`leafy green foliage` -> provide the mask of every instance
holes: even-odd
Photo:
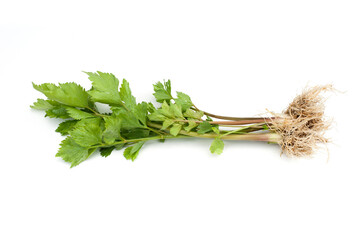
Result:
[[[224,148],[224,143],[221,139],[217,137],[217,138],[214,139],[210,147],[211,154],[212,153],[218,154],[218,155],[222,153]]]
[[[67,83],[64,83],[57,86],[54,84],[49,83],[45,83],[40,85],[37,85],[33,83],[33,87],[37,90],[43,93],[48,99],[56,101],[65,105],[76,107],[84,107],[84,108],[88,107],[88,95],[84,89],[81,86],[71,82]]]
[[[176,120],[170,119],[165,119],[163,122],[163,124],[161,130],[167,129],[168,127],[172,125],[175,121]]]
[[[126,108],[129,111],[133,110],[136,106],[136,100],[134,96],[132,96],[131,91],[129,85],[129,84],[124,78],[120,89],[120,96],[122,101],[123,101]]]
[[[181,92],[177,92],[177,99],[175,99],[175,102],[182,107],[182,111],[185,111],[190,108],[193,104],[190,98],[187,94]]]
[[[102,142],[102,130],[98,123],[96,124],[92,123],[94,124],[88,124],[83,126],[77,127],[70,131],[70,135],[77,144],[84,147],[90,147],[94,145],[101,144]]]
[[[123,154],[126,159],[134,161],[138,155],[140,150],[144,144],[144,141],[140,141],[142,142],[139,142],[132,146],[125,149]]]
[[[194,119],[201,120],[202,116],[203,118],[204,113],[201,111],[196,111],[189,109],[187,109],[184,113],[184,115],[185,117]]]
[[[108,157],[112,152],[115,148],[115,146],[111,146],[111,147],[104,148],[100,148],[100,151],[99,149],[101,156],[106,157]]]
[[[197,127],[197,123],[196,122],[191,120],[192,121],[189,121],[187,126],[184,127],[184,129],[188,132],[189,132],[196,127]]]
[[[198,128],[200,129],[197,132],[201,134],[207,133],[212,131],[212,125],[207,121],[202,121],[204,122],[200,123]]]
[[[76,120],[69,120],[65,121],[59,124],[58,128],[55,131],[59,133],[64,136],[69,134],[70,131],[74,128],[78,121]]]
[[[173,99],[171,92],[171,83],[169,79],[166,83],[164,80],[164,83],[158,82],[152,86],[154,86],[154,91],[155,93],[153,94],[156,99],[156,101],[162,103],[165,101],[169,104],[171,99]]]
[[[143,126],[147,126],[147,120],[148,108],[148,104],[145,102],[141,102],[143,103],[140,103],[135,106],[133,111],[136,118],[140,121]]]
[[[48,110],[53,108],[54,106],[49,100],[39,99],[37,99],[37,101],[33,103],[34,104],[30,106],[31,108],[39,110]]]
[[[173,125],[170,130],[170,134],[174,136],[177,136],[181,130],[182,129],[182,125],[178,123],[177,123],[173,124]]]
[[[95,72],[97,73],[85,72],[89,77],[89,79],[92,83],[93,88],[89,91],[88,92],[92,99],[96,102],[104,103],[114,105],[122,105],[122,100],[119,91],[119,81],[113,74],[109,73],[104,73],[99,71]]]
[[[54,106],[53,108],[46,110],[46,114],[45,117],[56,118],[66,119],[70,118],[70,117],[66,109],[68,107],[61,105],[57,105],[59,106]]]
[[[189,96],[181,92],[176,93],[176,99],[172,96],[170,80],[154,84],[154,95],[157,102],[161,103],[161,107],[156,107],[150,102],[137,103],[128,83],[124,78],[121,83],[112,73],[94,72],[86,72],[92,84],[92,88],[86,92],[81,86],[74,83],[65,83],[57,85],[50,83],[46,83],[38,85],[33,84],[34,88],[44,94],[48,99],[37,99],[30,108],[45,111],[47,117],[65,119],[55,131],[66,137],[60,144],[60,148],[56,156],[61,157],[65,161],[71,163],[71,167],[78,165],[85,160],[99,148],[100,156],[107,157],[114,151],[125,148],[123,154],[126,159],[134,161],[138,155],[145,142],[149,140],[156,140],[163,141],[167,139],[188,136],[200,136],[207,133],[207,137],[215,138],[210,148],[212,153],[221,154],[224,146],[218,125],[211,124],[209,116],[204,121],[204,113],[195,108]],[[111,112],[107,113],[99,113],[97,103],[108,104]]]
[[[112,109],[113,113],[116,117],[121,119],[122,123],[121,124],[121,128],[124,130],[128,130],[136,128],[140,128],[144,127],[140,122],[138,118],[135,114],[134,112],[128,111],[125,109],[121,107],[113,107]]]
[[[120,131],[121,131],[121,127],[122,119],[117,117],[113,115],[112,116],[106,117],[104,117],[105,125],[105,129],[103,133],[103,139],[105,143],[110,144],[114,143],[116,140],[121,138]]]
[[[61,157],[64,161],[71,163],[71,167],[73,167],[79,164],[90,156],[91,152],[90,148],[83,147],[79,145],[75,142],[75,140],[70,137],[68,137],[59,145],[61,146],[57,154],[56,155],[57,157]]]
[[[216,127],[212,126],[212,131],[218,135],[220,134],[220,132],[218,126]]]
[[[75,108],[71,107],[65,107],[66,111],[68,114],[68,116],[74,119],[79,120],[87,118],[91,118],[96,117],[96,116],[92,114]]]

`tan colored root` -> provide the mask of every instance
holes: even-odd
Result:
[[[330,126],[330,121],[325,118],[324,113],[325,108],[324,104],[325,98],[319,93],[332,90],[332,85],[327,85],[323,86],[317,86],[306,90],[295,98],[284,111],[283,114],[275,114],[277,117],[272,123],[270,127],[282,136],[279,143],[282,149],[282,152],[289,156],[307,156],[313,154],[317,146],[318,143],[324,143],[329,140],[323,136],[325,132]]]

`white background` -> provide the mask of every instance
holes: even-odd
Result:
[[[0,239],[244,239],[361,239],[361,174],[360,141],[361,19],[360,1],[100,1],[11,1],[0,1],[0,86],[1,92]],[[279,147],[260,143],[227,142],[222,156],[214,156],[208,151],[210,140],[179,140],[147,143],[135,162],[125,160],[119,150],[104,160],[98,153],[77,167],[69,169],[69,164],[54,156],[63,137],[54,131],[60,121],[43,117],[43,113],[29,109],[29,105],[42,95],[31,88],[31,83],[76,81],[89,89],[90,83],[82,71],[97,71],[113,72],[117,77],[129,80],[137,100],[153,101],[151,84],[164,79],[172,79],[174,90],[187,92],[199,108],[224,115],[251,116],[266,112],[266,108],[279,113],[306,86],[331,83],[342,93],[328,94],[327,114],[334,118],[335,123],[328,135],[333,141],[328,145],[329,155],[324,148],[312,158],[291,159],[280,155]]]

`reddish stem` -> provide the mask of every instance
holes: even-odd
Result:
[[[213,114],[200,110],[195,106],[193,104],[194,110],[201,111],[206,115],[212,117],[220,119],[228,120],[241,121],[251,120],[250,121],[256,120],[255,122],[250,122],[253,123],[257,123],[257,120],[271,119],[274,119],[274,117],[267,118],[259,117],[234,117],[218,115]]]

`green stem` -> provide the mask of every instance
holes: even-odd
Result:
[[[280,135],[272,132],[273,133],[261,133],[257,134],[255,133],[241,134],[225,135],[221,135],[220,138],[226,140],[238,140],[257,141],[274,142],[278,142],[280,139]],[[179,134],[193,137],[202,138],[215,138],[219,137],[219,135],[214,133],[210,133],[200,134],[196,132],[192,132],[192,131],[188,132],[184,130],[180,130]],[[162,126],[159,124],[149,122],[148,125],[160,129]]]
[[[250,125],[239,128],[231,131],[227,131],[227,132],[221,135],[221,137],[229,135],[237,132],[251,128],[257,127],[260,125],[258,124],[252,124],[254,125]],[[255,128],[258,130],[261,130],[257,128]],[[263,129],[262,127],[261,129]]]
[[[161,135],[163,136],[158,136],[143,138],[134,139],[130,139],[119,141],[117,141],[112,144],[101,144],[95,145],[89,148],[107,147],[115,146],[115,145],[127,143],[134,143],[144,141],[154,140],[165,139],[183,138],[186,138],[190,136],[184,136],[180,135],[176,136],[168,135]]]
[[[150,127],[147,127],[147,129],[161,136],[164,136],[164,133],[161,132]]]
[[[272,119],[270,118],[264,118],[260,119],[245,120],[229,121],[209,121],[210,124],[221,125],[241,125],[257,123],[268,123],[272,121]],[[176,120],[174,121],[183,122],[190,122],[190,120]],[[191,121],[197,123],[201,123],[204,121]]]
[[[203,112],[205,115],[219,119],[229,120],[238,121],[245,121],[247,120],[249,121],[266,120],[264,119],[269,120],[274,119],[274,117],[265,118],[263,117],[233,117],[227,116],[217,115],[200,110],[194,105],[193,105],[192,109],[194,110]]]

